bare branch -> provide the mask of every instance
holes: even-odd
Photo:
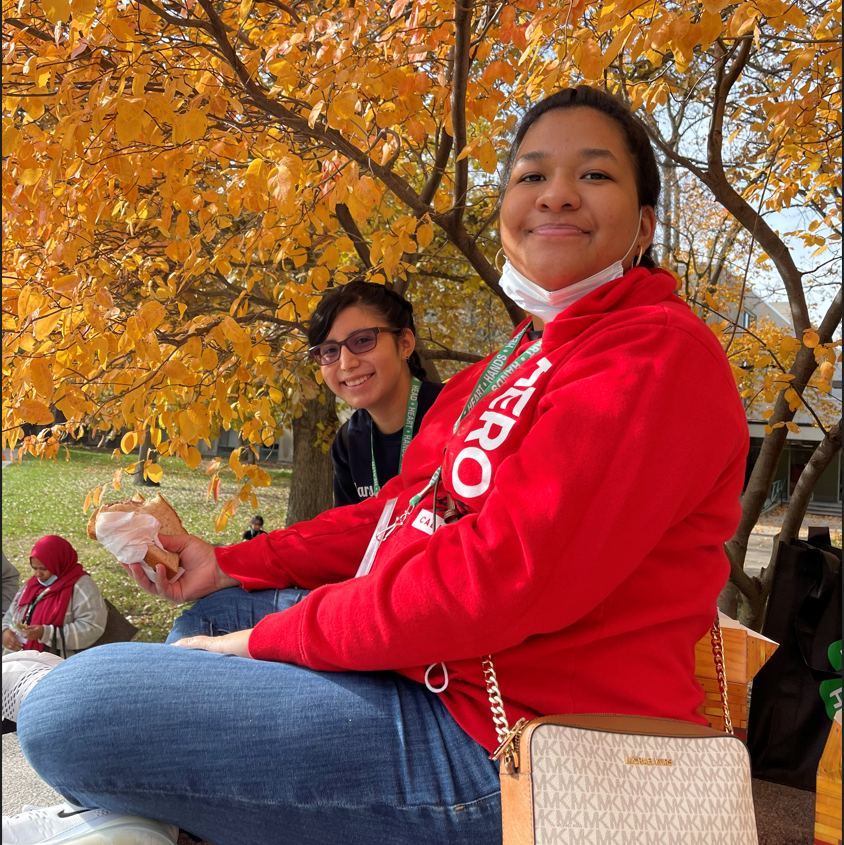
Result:
[[[16,18],[5,18],[3,22],[9,24],[14,27],[27,33],[40,40],[50,43],[54,41],[53,37],[30,25],[23,22]]]
[[[431,360],[450,360],[469,363],[476,363],[482,360],[484,356],[475,354],[446,349],[432,350],[430,348],[425,351],[425,357]]]
[[[335,213],[339,222],[354,244],[355,249],[363,264],[368,269],[372,267],[369,247],[359,229],[348,208],[344,203],[337,203]]]
[[[443,128],[440,134],[435,156],[433,168],[419,196],[420,201],[426,205],[430,205],[442,181],[453,145],[453,137]]]
[[[451,115],[453,130],[455,155],[459,155],[467,144],[466,109],[466,99],[470,64],[471,28],[474,0],[456,0],[454,7],[455,38],[454,47],[454,76],[452,84],[452,102]],[[455,163],[454,193],[451,212],[455,222],[461,222],[464,211],[468,186],[468,156]]]
[[[821,442],[816,448],[802,472],[791,496],[791,500],[779,534],[780,540],[787,541],[797,537],[811,497],[818,481],[842,447],[842,424],[841,419],[828,431]]]

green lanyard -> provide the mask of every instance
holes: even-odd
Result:
[[[47,587],[32,600],[28,605],[24,615],[24,620],[26,625],[30,625],[35,608],[40,601],[49,591],[49,587]]]
[[[531,325],[530,323],[495,355],[480,377],[453,428],[453,433],[456,434],[460,424],[465,417],[482,399],[502,386],[509,376],[541,349],[541,339],[533,344],[504,369],[501,369],[509,357],[516,348]],[[408,509],[413,509],[419,504],[426,493],[438,483],[442,470],[442,464],[435,472],[424,489],[410,500]]]
[[[501,387],[510,375],[541,349],[541,340],[535,342],[503,370],[504,364],[519,344],[531,325],[530,323],[493,357],[478,380],[453,428],[453,433],[456,433],[462,420],[484,397]],[[376,547],[397,528],[401,525],[420,503],[429,490],[438,483],[442,470],[442,464],[435,472],[423,490],[411,498],[406,511],[392,523],[375,532]],[[437,508],[434,502],[433,509]]]
[[[421,381],[417,377],[412,377],[411,386],[408,399],[405,421],[403,429],[400,448],[399,469],[400,474],[405,452],[413,437],[413,431],[418,409],[418,397],[421,385]],[[370,421],[371,458],[374,495],[378,495],[381,487],[378,478],[375,459],[374,442],[374,420]]]

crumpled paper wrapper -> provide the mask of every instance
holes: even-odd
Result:
[[[154,545],[165,550],[157,537],[161,527],[159,520],[150,515],[131,512],[114,511],[102,513],[98,516],[95,528],[98,541],[123,564],[139,563],[151,581],[155,580],[155,570],[143,561],[149,545]],[[185,571],[180,565],[176,575],[168,580],[173,584]]]

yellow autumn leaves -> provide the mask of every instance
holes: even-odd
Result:
[[[165,125],[172,125],[172,143],[179,145],[201,139],[205,136],[208,126],[208,119],[204,112],[196,108],[188,109],[184,114],[176,114],[163,94],[152,93],[148,95],[118,100],[116,105],[115,130],[119,144],[125,148],[142,137],[143,132],[148,132],[154,136]]]
[[[271,480],[269,474],[254,464],[242,464],[240,460],[242,449],[237,447],[230,456],[228,466],[234,475],[236,481],[243,482],[237,495],[226,500],[221,511],[215,519],[215,531],[220,532],[224,530],[230,517],[235,515],[240,503],[249,502],[253,510],[257,510],[258,502],[253,488],[269,486]],[[211,476],[206,493],[206,502],[213,498],[215,502],[220,498],[221,482],[219,471],[221,464],[220,458],[215,458],[206,469],[206,474]]]
[[[121,434],[135,448],[148,429],[162,451],[199,465],[198,443],[234,426],[251,445],[267,443],[315,394],[314,374],[302,366],[302,327],[323,291],[360,273],[377,282],[417,280],[417,292],[428,306],[457,313],[481,283],[464,255],[436,227],[452,206],[455,162],[472,161],[469,209],[479,248],[495,255],[480,223],[494,210],[494,176],[519,110],[554,89],[584,79],[621,90],[634,105],[652,112],[704,92],[711,80],[689,84],[710,67],[709,44],[748,35],[763,49],[781,36],[777,66],[788,70],[742,98],[757,148],[782,144],[770,186],[773,203],[786,206],[802,194],[821,204],[830,182],[824,163],[840,161],[840,147],[813,127],[840,106],[840,46],[824,46],[840,36],[834,5],[821,17],[806,4],[764,0],[683,4],[507,2],[499,8],[475,3],[469,78],[465,81],[464,145],[436,165],[436,153],[454,133],[454,8],[451,2],[329,4],[294,17],[281,6],[244,0],[216,6],[238,63],[200,25],[201,7],[162,8],[175,24],[143,5],[77,0],[33,0],[25,31],[5,26],[3,139],[4,167],[4,445],[20,443],[20,423],[48,424],[60,410],[72,435],[83,423]],[[429,279],[441,269],[460,278],[440,301]],[[810,232],[812,249],[823,250],[838,213],[833,207],[824,229]],[[813,340],[809,335],[770,347],[788,357]],[[438,169],[443,178],[425,204],[414,201]],[[833,361],[823,358],[814,384],[823,393]],[[248,500],[258,485],[246,469],[238,479]],[[350,235],[357,227],[371,266],[367,267]],[[355,224],[346,232],[338,217],[346,210]],[[810,35],[819,43],[810,46],[787,41]]]

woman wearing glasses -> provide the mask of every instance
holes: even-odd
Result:
[[[319,364],[325,381],[334,394],[354,408],[355,412],[339,430],[331,449],[334,472],[334,506],[355,504],[379,493],[381,487],[400,472],[405,450],[418,431],[423,418],[433,404],[442,387],[427,380],[424,368],[415,347],[415,332],[412,307],[403,297],[380,285],[358,281],[329,291],[323,298],[311,318],[308,335],[311,356]]]

